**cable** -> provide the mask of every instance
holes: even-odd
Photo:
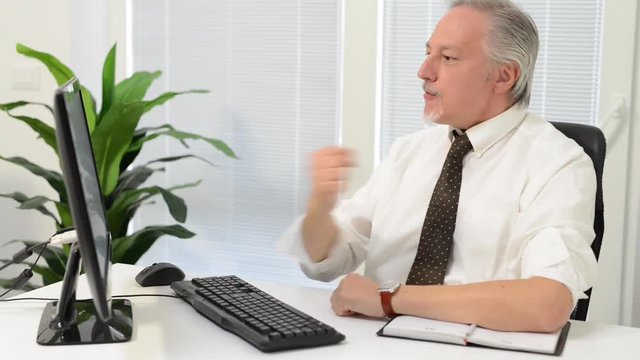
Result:
[[[115,295],[111,298],[118,298],[139,297],[165,297],[181,299],[181,297],[176,295],[162,294],[131,294],[127,295]],[[60,299],[54,298],[49,298],[31,297],[28,298],[24,298],[4,299],[0,299],[0,302],[6,302],[27,301],[56,301]],[[76,301],[85,301],[90,299],[82,299]]]
[[[27,247],[17,253],[13,255],[11,260],[4,260],[7,262],[0,267],[0,271],[9,266],[23,261],[32,255],[34,250],[41,246],[45,246],[50,243],[51,239],[47,240],[49,241],[38,243],[29,247]]]
[[[56,301],[59,299],[51,298],[43,298],[35,297],[31,297],[29,298],[20,298],[4,299],[0,299],[0,302],[10,302],[35,300],[36,301]]]
[[[181,297],[176,295],[162,294],[131,294],[129,295],[115,295],[111,297],[114,298],[118,298],[137,297],[167,297],[181,299]]]
[[[15,278],[9,289],[0,295],[0,299],[1,298],[10,292],[14,290],[21,289],[28,281],[33,275],[33,270],[43,253],[49,243],[49,241],[37,244],[31,247],[31,251],[32,250],[40,246],[43,246],[39,253],[35,261],[29,269],[23,270],[19,276]]]
[[[50,243],[57,243],[61,244],[75,241],[76,234],[73,227],[69,227],[58,230],[50,237],[48,241],[36,244],[22,250],[14,255],[11,260],[4,264],[0,269],[1,270],[10,265],[23,261],[32,255],[35,249],[42,247],[35,261],[29,269],[23,270],[19,276],[15,278],[9,289],[0,295],[0,303],[5,302],[27,300],[35,300],[56,301],[59,299],[47,298],[29,298],[7,299],[1,299],[5,295],[14,290],[21,289],[33,275],[33,270],[45,250]],[[128,295],[115,295],[111,298],[132,297],[163,297],[180,298],[180,296],[164,294],[132,294]]]
[[[38,243],[31,246],[25,248],[13,255],[11,260],[3,260],[6,262],[0,266],[0,271],[11,265],[22,262],[23,261],[32,255],[34,250],[41,246],[46,246],[49,244],[65,244],[72,243],[77,238],[77,234],[74,227],[66,227],[56,231],[47,241]]]
[[[9,289],[0,295],[1,298],[13,290],[21,289],[33,275],[33,270],[46,248],[50,243],[61,244],[69,243],[75,241],[77,235],[74,227],[66,227],[56,231],[48,240],[28,247],[13,255],[12,259],[7,261],[0,268],[2,270],[10,265],[22,262],[33,254],[34,250],[42,246],[37,258],[30,268],[23,270],[19,276],[14,279]]]

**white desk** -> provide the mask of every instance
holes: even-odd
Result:
[[[343,317],[334,316],[329,305],[330,290],[307,288],[266,283],[253,283],[263,290],[335,327],[339,331],[346,335],[346,340],[339,344],[325,347],[270,353],[263,353],[236,336],[223,330],[193,310],[191,306],[179,299],[160,297],[132,297],[134,322],[133,339],[127,343],[68,346],[40,346],[35,341],[40,318],[45,302],[33,301],[0,303],[0,341],[5,357],[10,354],[22,359],[250,359],[275,357],[285,359],[368,359],[492,359],[554,359],[549,356],[499,350],[379,337],[374,333],[385,323],[381,320]],[[640,339],[640,329],[575,321],[572,325],[562,359],[637,359]],[[174,293],[167,287],[143,288],[135,284],[134,277],[141,268],[129,265],[116,264],[113,268],[112,285],[112,294]],[[59,297],[60,283],[23,294],[19,297]],[[78,286],[78,298],[86,298],[90,295],[83,275]]]

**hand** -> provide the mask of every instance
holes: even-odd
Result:
[[[384,315],[379,294],[377,290],[378,286],[376,283],[356,273],[351,273],[344,278],[331,296],[331,303],[332,309],[338,316],[348,316],[358,314],[375,317],[383,317]]]
[[[310,210],[314,210],[326,213],[330,212],[336,204],[338,195],[340,191],[346,189],[346,169],[355,166],[354,156],[352,151],[348,149],[339,147],[327,147],[317,151],[312,154],[311,168],[312,182],[312,191],[310,201]]]

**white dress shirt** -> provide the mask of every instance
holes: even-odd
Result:
[[[595,207],[596,179],[592,161],[574,141],[566,137],[546,121],[517,107],[513,108],[466,131],[474,149],[464,158],[460,197],[452,251],[444,281],[445,284],[465,284],[492,280],[523,279],[538,276],[556,280],[566,285],[572,294],[574,304],[592,284],[596,269],[596,260],[590,246],[594,238],[593,224]],[[301,216],[279,240],[279,247],[298,259],[305,274],[313,279],[328,281],[354,270],[365,260],[364,275],[378,283],[387,280],[405,282],[415,257],[428,204],[452,140],[450,126],[432,126],[396,141],[388,154],[375,170],[366,185],[357,191],[351,199],[341,201],[331,214],[339,229],[338,239],[328,258],[314,264],[305,251],[301,237]]]

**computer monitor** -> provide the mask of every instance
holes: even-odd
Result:
[[[57,302],[48,303],[43,313],[38,331],[37,342],[46,345],[121,342],[130,339],[132,331],[132,313],[130,301],[125,299],[111,299],[110,280],[112,245],[98,176],[79,81],[74,77],[56,90],[54,98],[55,129],[67,198],[77,235],[77,241],[71,245],[60,296]],[[80,258],[92,295],[92,299],[76,301],[75,295],[77,282],[80,271]]]

